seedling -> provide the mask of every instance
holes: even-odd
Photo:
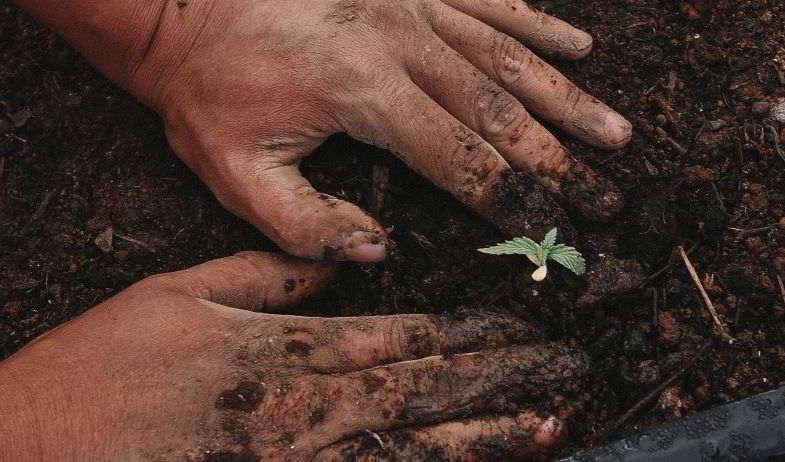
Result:
[[[552,228],[539,244],[528,237],[519,237],[490,247],[477,250],[485,254],[498,255],[525,255],[533,263],[537,265],[537,269],[533,272],[532,277],[535,281],[541,282],[547,277],[548,271],[547,262],[551,260],[563,266],[578,275],[584,275],[586,268],[585,260],[581,253],[573,247],[562,244],[556,244],[557,228]]]

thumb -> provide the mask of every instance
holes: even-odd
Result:
[[[369,263],[383,260],[387,252],[387,242],[386,233],[381,225],[353,204],[319,192],[303,177],[296,165],[284,165],[266,169],[247,172],[250,177],[238,182],[236,191],[239,195],[237,214],[253,224],[289,254],[306,258],[330,261],[354,261],[362,263]],[[232,204],[226,204],[231,210]]]
[[[356,205],[316,191],[299,170],[298,163],[308,152],[300,146],[288,146],[283,148],[266,149],[264,153],[232,152],[220,156],[225,162],[221,169],[213,169],[204,178],[221,203],[229,210],[252,224],[289,254],[310,259],[333,261],[352,261],[366,263],[381,261],[386,257],[388,244],[385,229]]]
[[[228,306],[256,311],[279,311],[299,304],[325,286],[336,272],[337,265],[303,260],[285,255],[260,252],[243,252],[232,256],[215,260],[181,271],[160,275],[153,278],[187,295]]]
[[[171,124],[167,131],[170,142],[180,156],[205,182],[225,208],[253,225],[289,254],[315,260],[342,261],[346,260],[364,263],[379,262],[387,256],[388,240],[384,228],[355,205],[315,190],[299,171],[298,165],[324,138],[319,135],[265,136],[254,142],[247,142],[240,129],[235,137],[220,130],[196,146],[191,138]],[[271,126],[268,131],[277,131]]]

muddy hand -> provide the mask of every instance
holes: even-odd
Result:
[[[531,114],[547,121],[599,148],[616,149],[629,142],[631,124],[604,104],[581,90],[532,52],[569,59],[582,59],[592,50],[592,37],[564,22],[534,10],[518,0],[306,0],[275,1],[243,0],[74,0],[81,6],[53,0],[16,0],[61,33],[102,70],[163,115],[171,145],[181,158],[199,174],[226,207],[255,225],[288,252],[302,257],[370,261],[383,260],[387,250],[385,229],[356,206],[317,192],[298,171],[298,164],[328,136],[339,131],[394,152],[411,167],[510,233],[535,235],[522,210],[509,210],[510,188],[522,187],[520,181],[509,182],[510,170],[524,171],[563,203],[595,220],[609,219],[623,204],[618,190],[572,156]]]
[[[484,460],[492,453],[496,457],[536,457],[552,448],[566,433],[560,420],[522,408],[521,403],[534,402],[540,411],[549,407],[549,398],[557,391],[574,385],[586,367],[583,355],[560,345],[543,343],[538,331],[507,316],[473,314],[462,318],[421,315],[331,319],[262,314],[247,310],[275,311],[299,302],[326,281],[330,271],[322,265],[259,253],[245,253],[180,272],[149,278],[33,343],[0,365],[0,413],[7,417],[0,420],[0,460],[91,460],[222,461],[226,460],[329,461],[355,456],[354,460],[421,460],[429,454],[443,454],[446,460]]]

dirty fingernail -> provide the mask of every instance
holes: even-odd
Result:
[[[632,124],[616,112],[611,111],[607,114],[604,127],[607,140],[612,147],[620,147],[628,142],[631,137],[632,131]]]
[[[345,248],[345,255],[348,260],[354,261],[360,263],[372,263],[384,260],[386,256],[386,245],[378,235],[357,231],[348,238]]]

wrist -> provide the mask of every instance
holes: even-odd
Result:
[[[80,454],[87,453],[110,457],[110,445],[117,442],[102,441],[101,435],[102,431],[93,417],[94,413],[90,403],[81,398],[82,394],[90,394],[89,383],[79,383],[77,372],[64,373],[62,363],[57,357],[68,353],[49,349],[43,356],[37,345],[32,345],[0,365],[0,415],[6,416],[0,420],[0,460],[11,460],[19,462],[49,460],[80,460]]]
[[[0,415],[4,416],[0,421],[0,460],[11,460],[19,462],[47,460],[77,460],[89,445],[84,436],[84,429],[92,426],[87,418],[90,410],[68,405],[76,401],[74,394],[84,391],[82,387],[73,387],[67,392],[60,387],[63,382],[57,375],[48,371],[50,363],[40,363],[32,369],[23,364],[18,364],[12,357],[1,364],[0,373]]]
[[[218,0],[163,0],[157,7],[154,26],[145,37],[131,66],[126,72],[125,81],[121,83],[127,90],[147,105],[160,113],[164,111],[164,107],[167,96],[167,88],[181,70],[186,65],[191,54],[214,26],[215,7]]]

